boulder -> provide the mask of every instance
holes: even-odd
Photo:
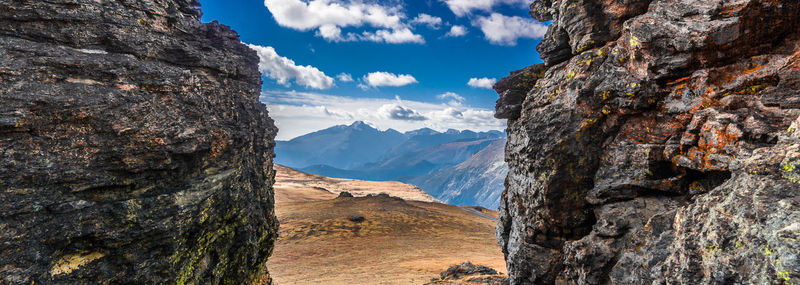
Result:
[[[261,84],[256,53],[241,43],[236,32],[216,22],[201,24],[197,1],[185,0],[98,1],[84,0],[20,1],[1,0],[0,5],[0,202],[0,284],[120,283],[125,284],[238,284],[252,282],[270,283],[265,264],[272,251],[278,227],[273,208],[273,146],[277,130],[259,98]]]

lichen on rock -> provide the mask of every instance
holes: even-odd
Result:
[[[259,99],[261,83],[257,54],[240,42],[237,33],[218,23],[201,23],[197,0],[94,1],[88,0],[20,1],[0,0],[0,202],[0,284],[122,283],[145,284],[237,284],[251,282],[269,283],[265,265],[277,233],[272,187],[275,175],[272,166],[274,139],[277,130]]]
[[[509,119],[506,151],[509,173],[501,203],[497,237],[506,257],[511,284],[752,284],[800,284],[800,228],[796,227],[800,216],[800,139],[797,130],[800,112],[800,3],[793,1],[747,0],[609,1],[535,0],[530,11],[537,20],[553,20],[546,37],[538,47],[547,71],[526,91],[499,84],[495,86],[500,96],[496,116]],[[518,72],[499,82],[512,82]],[[508,94],[522,94],[510,101]]]

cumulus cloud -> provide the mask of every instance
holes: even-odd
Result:
[[[364,76],[363,80],[367,85],[373,87],[388,86],[397,87],[412,84],[419,82],[412,76],[407,74],[401,75],[397,75],[392,73],[384,72],[373,72]]]
[[[341,73],[337,75],[337,79],[342,82],[352,82],[354,81],[351,75],[347,73]]]
[[[372,87],[368,85],[363,83],[359,83],[358,85],[357,83],[357,87],[365,91],[370,90]]]
[[[487,17],[482,16],[477,18],[474,23],[477,26],[479,26],[487,40],[494,44],[514,46],[519,38],[530,38],[532,39],[544,37],[547,30],[547,26],[543,24],[536,22],[532,19],[524,18],[516,16],[511,17],[502,15],[498,13],[493,13]]]
[[[442,23],[442,19],[439,17],[429,15],[429,14],[422,13],[412,20],[411,21],[412,24],[424,24],[428,26],[429,28],[438,30],[440,27]]]
[[[330,41],[370,41],[390,43],[424,43],[424,39],[420,35],[414,34],[409,29],[409,25],[403,22],[407,17],[402,11],[402,7],[396,6],[385,6],[374,3],[366,3],[359,1],[303,0],[265,0],[265,5],[279,25],[301,31],[316,30],[316,35]],[[342,28],[358,28],[367,27],[377,30],[360,33],[343,33]]]
[[[442,131],[449,129],[468,129],[476,131],[501,130],[505,128],[505,121],[493,118],[494,111],[466,106],[454,106],[443,103],[432,103],[409,100],[382,98],[357,98],[314,93],[288,91],[266,91],[262,93],[261,100],[269,107],[270,114],[280,129],[277,139],[284,140],[325,128],[336,125],[349,124],[357,120],[371,122],[378,127],[383,129],[392,128],[402,132],[426,127]]]
[[[472,78],[468,81],[467,85],[474,88],[478,88],[491,89],[497,80],[495,79],[497,78],[488,78],[485,77],[481,78]]]
[[[370,32],[364,31],[361,35],[357,36],[351,34],[347,39],[356,38],[363,41],[369,41],[381,43],[390,43],[394,44],[407,43],[425,43],[424,37],[413,33],[410,29],[406,28],[399,28],[401,29],[382,30],[378,30],[374,32]]]
[[[453,25],[450,30],[445,36],[452,37],[458,37],[466,35],[468,32],[466,27],[459,25]]]
[[[334,79],[330,77],[315,67],[309,65],[303,66],[299,66],[291,59],[278,55],[274,48],[255,45],[250,44],[249,47],[256,51],[260,59],[259,66],[259,71],[265,76],[272,79],[285,86],[290,86],[290,81],[293,80],[298,84],[309,88],[320,89],[328,89],[334,86]]]
[[[378,109],[377,114],[382,117],[388,119],[396,120],[417,121],[423,121],[428,119],[416,111],[410,108],[405,107],[398,104],[385,104]]]
[[[465,98],[453,92],[447,92],[436,96],[439,99],[445,101],[447,100],[447,104],[450,105],[457,106],[461,105],[462,102],[465,101]]]
[[[530,4],[531,0],[442,0],[455,15],[461,17],[469,14],[476,10],[490,11],[494,6],[502,4],[517,5],[522,6]]]

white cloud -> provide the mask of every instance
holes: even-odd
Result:
[[[445,36],[452,37],[458,37],[466,35],[468,32],[467,28],[463,26],[459,25],[453,25],[450,30]]]
[[[330,41],[345,41],[347,40],[343,38],[341,34],[341,29],[338,27],[334,25],[324,25],[319,27],[317,32],[316,33],[317,36],[321,37]]]
[[[495,79],[497,78],[488,78],[484,77],[482,78],[471,78],[468,82],[467,84],[471,87],[475,88],[479,88],[492,89],[493,86],[497,80]]]
[[[337,75],[337,79],[342,82],[352,82],[354,81],[351,75],[347,73],[341,73]]]
[[[357,120],[370,122],[382,129],[392,128],[402,132],[426,127],[442,131],[449,129],[456,129],[461,130],[468,129],[476,131],[501,130],[505,129],[505,121],[494,119],[492,110],[463,106],[452,106],[442,103],[431,103],[409,100],[404,100],[384,98],[356,98],[313,93],[297,92],[267,91],[262,94],[261,101],[265,103],[270,111],[270,116],[275,119],[279,128],[278,139],[284,140],[336,125],[349,124]],[[393,110],[395,115],[391,116]]]
[[[256,51],[260,59],[259,66],[259,71],[265,76],[275,80],[280,84],[290,87],[290,81],[293,80],[298,84],[307,87],[317,89],[328,89],[334,86],[334,80],[315,67],[309,65],[303,66],[296,65],[294,61],[288,58],[278,55],[274,48],[268,46],[266,47],[250,44],[249,47]]]
[[[410,22],[413,24],[424,24],[428,26],[429,28],[438,30],[440,27],[442,23],[442,19],[439,17],[428,15],[430,14],[421,13],[415,18]]]
[[[378,30],[374,32],[370,32],[364,31],[361,36],[350,35],[349,38],[356,38],[365,41],[371,41],[381,43],[390,43],[394,44],[407,43],[426,43],[423,37],[417,34],[414,34],[410,29],[406,28],[399,28],[401,29],[382,30]]]
[[[517,5],[520,6],[529,5],[531,1],[529,0],[442,0],[450,9],[455,15],[461,17],[470,14],[473,10],[491,11],[492,7],[501,4]]]
[[[543,38],[547,30],[547,26],[543,24],[536,22],[532,19],[524,18],[516,16],[511,17],[502,15],[497,13],[493,13],[488,17],[479,17],[475,20],[474,24],[480,27],[486,39],[494,44],[515,46],[519,38]]]
[[[419,82],[412,76],[407,74],[401,75],[396,75],[392,73],[384,72],[373,72],[364,76],[363,80],[370,86],[374,87],[387,86],[391,86],[396,87],[403,86]]]
[[[414,110],[395,103],[391,104],[386,104],[380,107],[377,112],[378,115],[385,119],[399,120],[412,121],[423,121],[428,119],[418,112]]]
[[[315,34],[329,41],[372,41],[390,43],[424,43],[424,39],[419,35],[415,34],[409,30],[409,25],[403,22],[407,17],[402,11],[402,7],[396,6],[385,6],[378,4],[368,3],[358,0],[349,1],[331,0],[265,0],[265,5],[279,25],[301,31],[317,30]],[[373,31],[365,31],[361,34],[350,32],[343,35],[342,28],[366,28],[377,29]]]
[[[460,97],[462,96],[452,92],[446,92],[436,96],[436,98],[439,98],[439,100],[452,100],[451,102],[455,101],[456,102],[464,102],[464,97]]]

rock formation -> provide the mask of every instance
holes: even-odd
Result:
[[[276,128],[258,98],[261,84],[256,53],[242,44],[233,30],[216,23],[201,24],[196,0],[145,0],[101,1],[79,0],[30,1],[0,0],[0,205],[0,284],[61,284],[65,283],[110,284],[237,284],[251,282],[269,283],[265,262],[270,255],[278,226],[274,215],[272,153]]]
[[[652,0],[536,0],[531,6],[531,15],[541,21],[553,20],[546,37],[537,48],[545,63],[516,73],[494,86],[500,95],[497,117],[509,119],[506,151],[509,173],[501,203],[497,237],[506,255],[510,284],[800,284],[800,108],[800,7],[800,2],[784,0]]]
[[[484,284],[485,285],[498,285],[507,284],[507,278],[493,269],[485,266],[472,264],[472,263],[468,261],[461,264],[452,266],[440,274],[440,278],[434,278],[429,282],[424,285],[445,284],[474,285]]]

